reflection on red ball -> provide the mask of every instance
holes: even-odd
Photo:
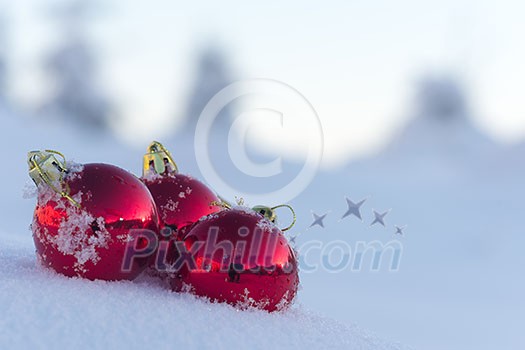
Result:
[[[177,274],[170,275],[170,283],[174,290],[189,290],[197,295],[207,297],[212,300],[229,303],[242,308],[252,306],[271,311],[280,310],[288,306],[295,297],[299,283],[297,261],[294,253],[281,231],[272,223],[259,214],[248,208],[235,208],[213,214],[191,227],[184,238],[185,253],[191,253],[192,258],[190,263],[184,263]],[[182,258],[175,262],[176,267],[178,262],[183,262]]]
[[[135,257],[128,268],[123,269],[123,261],[127,247],[134,244],[137,249],[143,248],[147,242],[141,241],[134,242],[133,234],[145,229],[155,232],[159,231],[159,219],[153,199],[145,185],[136,177],[123,169],[108,164],[87,164],[77,171],[69,173],[64,180],[64,187],[68,189],[71,197],[79,203],[80,207],[75,206],[72,202],[56,193],[44,184],[39,185],[38,199],[32,226],[33,236],[38,258],[43,265],[67,276],[77,276],[90,279],[115,280],[133,280],[147,267],[151,257]]]

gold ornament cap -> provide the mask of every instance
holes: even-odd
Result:
[[[290,205],[283,204],[272,207],[261,205],[256,205],[251,209],[260,214],[267,219],[273,223],[276,223],[277,218],[276,209],[281,208],[287,208],[291,211],[292,215],[292,220],[291,224],[287,227],[281,229],[282,232],[286,231],[290,229],[295,225],[296,221],[296,215],[294,209]]]
[[[58,184],[62,181],[63,175],[67,173],[64,156],[58,152],[54,151],[47,150],[43,151],[29,151],[27,159],[29,170],[29,175],[37,185],[51,183]],[[57,159],[57,155],[61,157],[61,160]]]
[[[169,151],[159,142],[154,141],[147,147],[147,153],[143,157],[143,178],[152,172],[160,175],[165,174],[174,173],[178,173],[178,168],[171,155]]]
[[[54,191],[67,199],[76,206],[80,207],[79,203],[72,198],[69,194],[69,189],[67,185],[64,181],[64,177],[68,172],[66,165],[66,160],[63,154],[59,152],[51,150],[46,150],[42,151],[29,151],[27,159],[29,169],[28,171],[30,176],[37,186],[43,185],[47,185]]]
[[[260,214],[264,217],[266,218],[273,223],[275,223],[277,216],[274,210],[270,207],[262,205],[258,205],[253,207],[251,209]]]

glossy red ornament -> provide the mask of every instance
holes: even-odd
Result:
[[[178,247],[178,259],[172,265],[179,272],[170,275],[170,284],[175,291],[186,290],[215,301],[226,302],[242,308],[252,306],[271,311],[280,310],[290,305],[296,294],[299,282],[297,261],[294,253],[280,229],[266,218],[251,209],[238,207],[213,214],[191,227],[184,238],[184,245]]]
[[[216,212],[223,209],[217,205],[220,201],[216,194],[200,181],[191,177],[191,176],[178,173],[178,169],[169,152],[159,142],[153,142],[148,148],[148,152],[144,157],[144,166],[142,179],[150,191],[157,206],[162,226],[167,226],[174,230],[176,237],[181,238],[185,229],[194,223],[202,217]]]
[[[134,234],[147,230],[151,233],[159,231],[159,219],[153,199],[145,185],[136,177],[130,173],[113,165],[103,164],[68,165],[69,169],[52,155],[47,152],[30,152],[30,174],[38,186],[38,198],[32,225],[33,236],[38,258],[43,265],[67,276],[77,276],[89,279],[116,280],[133,280],[148,266],[151,256],[135,256],[124,265],[124,259],[130,257],[130,247],[139,251],[148,246],[148,242]]]

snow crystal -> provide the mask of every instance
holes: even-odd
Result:
[[[177,201],[173,201],[173,199],[169,199],[166,204],[161,207],[166,210],[173,211],[178,208],[179,202]]]
[[[287,291],[286,291],[281,299],[277,304],[276,307],[277,311],[281,311],[287,309],[291,304],[290,302],[294,300],[291,298],[291,294],[289,290]]]
[[[268,218],[264,217],[262,219],[257,222],[256,227],[259,228],[264,231],[272,232],[277,228],[275,224],[271,222]]]
[[[134,240],[132,236],[128,234],[120,234],[122,235],[117,235],[116,238],[120,241],[124,243],[133,241]]]
[[[150,182],[154,182],[163,178],[164,177],[156,172],[157,171],[151,170],[147,170],[143,175],[142,179],[147,181]]]
[[[242,205],[235,205],[237,206],[232,206],[232,209],[235,210],[239,211],[243,213],[248,214],[255,217],[260,218],[261,216],[261,215],[255,212],[252,208]]]
[[[179,192],[178,196],[180,197],[178,198],[185,198],[186,197],[186,193],[184,192]]]
[[[54,237],[48,238],[56,246],[59,251],[67,255],[73,255],[77,260],[76,268],[82,270],[85,263],[89,261],[95,264],[100,260],[97,249],[102,248],[107,248],[112,237],[105,227],[105,223],[102,217],[95,218],[90,214],[81,209],[70,207],[67,211],[67,216],[62,221],[58,230],[58,234]],[[96,233],[92,233],[92,225],[97,227]]]
[[[237,302],[235,305],[236,308],[243,310],[249,309],[251,308],[263,310],[270,303],[268,299],[263,299],[259,301],[255,301],[254,299],[249,296],[249,290],[245,287],[244,292],[244,293],[242,297],[242,300]]]
[[[37,200],[38,204],[43,205],[49,202],[59,202],[61,198],[60,194],[59,194],[52,189],[52,188],[45,184],[38,184],[37,187]]]
[[[202,216],[198,221],[200,222],[210,219],[210,220],[215,219],[217,219],[219,217],[217,213],[213,213],[211,214]]]
[[[34,215],[32,221],[31,228],[34,234],[39,241],[43,242],[47,241],[47,239],[49,235],[48,229],[45,227],[40,226],[37,221],[36,215]]]
[[[38,188],[33,181],[29,181],[29,180],[24,183],[24,186],[22,195],[24,199],[27,199],[36,198],[38,194]]]
[[[162,218],[165,222],[168,218],[168,214],[175,211],[178,208],[179,202],[174,200],[170,198],[165,205],[160,206],[161,212],[162,214]]]
[[[83,196],[81,191],[79,191],[73,198],[77,203],[81,203],[82,199],[83,198],[88,201],[93,197],[91,196],[93,196],[91,191],[87,191]],[[80,193],[80,197],[79,195]]]
[[[76,163],[75,161],[71,160],[67,160],[66,163],[66,167],[68,170],[68,175],[71,175],[79,173],[83,171],[84,169],[84,165],[80,163]]]
[[[63,198],[59,195],[57,194],[56,204],[55,208],[57,209],[70,210],[67,208],[70,208],[71,204],[68,199]],[[82,191],[78,191],[78,192],[71,196],[71,197],[76,203],[81,204],[83,195]],[[88,194],[91,195],[91,193]]]
[[[196,291],[195,290],[192,284],[190,284],[183,282],[182,285],[181,289],[181,293],[188,293],[192,294]]]

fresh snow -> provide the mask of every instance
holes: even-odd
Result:
[[[255,349],[283,348],[386,349],[403,349],[401,345],[385,342],[356,326],[343,324],[308,311],[303,307],[296,306],[287,311],[273,314],[258,310],[240,311],[226,304],[214,304],[186,293],[180,294],[172,292],[159,280],[143,277],[135,282],[119,282],[91,281],[76,278],[68,278],[57,274],[38,265],[35,257],[33,243],[29,235],[9,235],[0,233],[1,248],[0,256],[0,347],[13,349],[46,348],[70,348],[87,349],[98,348],[131,349],[149,348],[162,349],[188,348],[228,349],[243,347]]]

